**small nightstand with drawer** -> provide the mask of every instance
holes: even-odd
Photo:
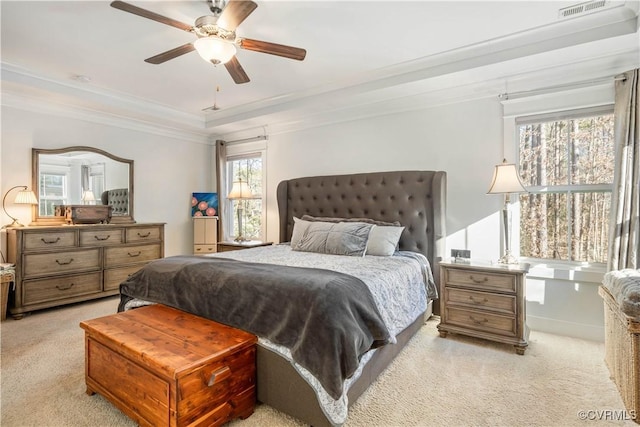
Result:
[[[233,241],[227,242],[222,242],[218,243],[218,251],[222,252],[247,249],[256,247],[265,246],[269,246],[273,244],[273,242],[267,242],[257,241],[249,241],[237,242]]]
[[[437,327],[442,338],[452,332],[514,345],[517,354],[523,355],[528,344],[529,330],[526,323],[525,282],[527,268],[521,265],[507,266],[500,265],[460,264],[449,262],[440,262],[440,308],[441,322]]]

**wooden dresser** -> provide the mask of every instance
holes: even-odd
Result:
[[[529,329],[526,325],[525,280],[527,269],[520,266],[461,264],[440,262],[441,287],[440,292],[440,308],[441,322],[437,327],[441,337],[446,337],[448,332],[468,335],[514,345],[517,354],[523,355],[528,344]]]
[[[10,296],[9,310],[14,318],[20,319],[26,312],[118,294],[120,283],[148,262],[164,256],[164,223],[139,223],[137,224],[42,226],[7,229],[8,261],[16,265],[15,278],[15,291]]]
[[[245,418],[253,414],[256,398],[256,337],[249,333],[163,305],[158,304],[81,322],[80,326],[85,330],[87,394],[98,392],[142,426],[219,426],[234,418]]]

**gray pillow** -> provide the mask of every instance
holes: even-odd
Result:
[[[297,218],[298,217],[293,217],[294,223],[291,240],[290,244],[293,249],[300,241],[306,232],[307,229],[311,222]]]
[[[294,226],[294,233],[296,226],[301,225],[299,232],[306,226],[299,239],[294,242],[293,236],[291,244],[292,249],[298,251],[340,255],[355,256],[364,256],[366,249],[371,229],[375,227],[373,224],[369,224],[358,222],[341,222],[337,223],[319,222],[309,222],[305,225],[300,219]]]
[[[389,256],[393,255],[398,245],[400,237],[405,227],[389,226],[375,226],[371,231],[366,251],[366,255],[383,256]]]
[[[367,218],[351,218],[329,217],[316,217],[309,215],[304,214],[301,219],[305,221],[316,222],[333,222],[331,223],[340,222],[360,222],[372,224],[379,226],[401,226],[400,222],[396,221],[392,222],[383,221]]]

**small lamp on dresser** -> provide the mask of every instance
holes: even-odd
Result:
[[[504,252],[502,256],[498,261],[499,264],[519,264],[518,260],[511,252],[511,213],[509,209],[510,201],[510,194],[527,192],[522,183],[515,164],[509,163],[504,158],[503,163],[495,166],[493,177],[490,187],[487,194],[504,194],[504,203],[502,211],[502,216],[504,239]]]
[[[25,227],[17,219],[9,214],[6,209],[6,200],[12,190],[19,188],[23,189],[16,194],[16,196],[14,200],[14,204],[38,205],[38,201],[33,191],[29,190],[27,186],[14,186],[7,191],[4,196],[2,203],[2,207],[5,213],[8,217],[12,219],[12,223],[3,226],[2,229],[20,227]]]

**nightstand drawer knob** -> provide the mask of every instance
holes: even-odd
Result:
[[[488,322],[488,319],[485,318],[481,320],[474,318],[473,316],[469,316],[469,319],[474,323],[480,325]]]
[[[470,279],[475,283],[484,283],[488,281],[488,277],[486,276],[485,275],[482,279],[478,279],[476,278],[472,275],[469,275]]]
[[[488,302],[488,299],[486,298],[481,299],[483,300],[478,300],[474,298],[474,297],[470,295],[469,298],[474,304],[484,304]]]

